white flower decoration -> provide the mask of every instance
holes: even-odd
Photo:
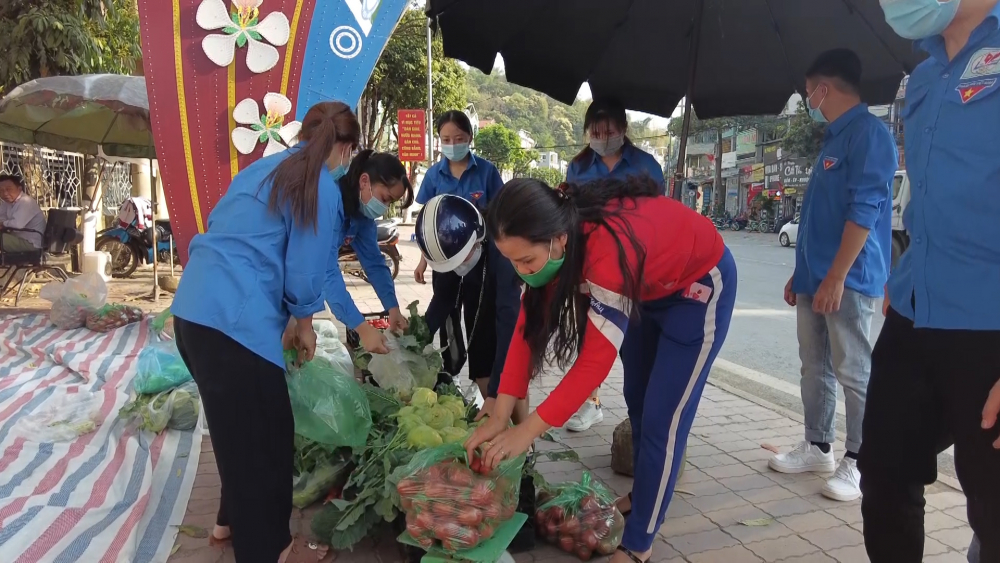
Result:
[[[244,99],[234,108],[233,117],[236,122],[250,127],[235,127],[231,135],[232,141],[238,152],[245,155],[252,153],[258,143],[267,142],[264,152],[265,157],[282,151],[296,143],[302,124],[297,120],[283,125],[285,116],[291,113],[292,105],[289,99],[281,94],[272,92],[265,95],[264,100],[265,113],[261,114],[257,102],[251,98]]]
[[[287,17],[282,12],[272,12],[258,22],[259,8],[263,0],[232,0],[232,10],[227,10],[223,0],[203,0],[199,6],[196,15],[196,21],[200,27],[206,30],[222,29],[224,34],[209,34],[202,41],[203,50],[210,60],[220,66],[228,66],[234,60],[236,47],[248,46],[246,65],[253,73],[263,73],[274,67],[279,59],[279,53],[274,46],[283,46],[289,41],[290,29]]]

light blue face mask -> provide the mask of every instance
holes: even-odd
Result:
[[[384,215],[388,208],[387,205],[374,196],[373,189],[370,184],[369,189],[371,196],[368,202],[364,203],[362,207],[362,213],[369,218],[374,220]]]
[[[462,161],[469,153],[469,143],[458,143],[454,144],[441,144],[441,153],[450,161]]]
[[[350,156],[343,158],[341,164],[334,168],[331,172],[334,181],[338,181],[343,178],[347,174],[350,163]]]
[[[880,3],[885,15],[886,21],[891,28],[900,36],[907,39],[916,40],[938,35],[945,30],[955,17],[961,0],[953,0],[942,2],[935,0],[881,0]]]
[[[814,91],[812,96],[809,97],[806,102],[808,113],[811,119],[818,123],[827,123],[828,121],[820,109],[826,98],[826,95],[814,109],[811,104],[811,98],[817,93]]]

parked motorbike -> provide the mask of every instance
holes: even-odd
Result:
[[[738,218],[733,219],[730,224],[731,230],[735,231],[739,231],[747,228],[749,222],[747,218]]]
[[[387,266],[391,272],[392,279],[397,278],[400,263],[402,259],[397,247],[399,239],[398,228],[395,222],[390,220],[380,219],[376,221],[379,248]],[[350,244],[350,240],[345,240],[339,251],[338,261],[342,273],[358,277],[367,282],[369,281],[357,257],[356,253]]]
[[[152,226],[140,231],[134,221],[127,227],[118,226],[98,232],[94,250],[107,252],[111,257],[112,276],[116,278],[125,278],[131,276],[140,264],[151,264],[154,258],[152,239]],[[156,220],[155,225],[156,231],[156,255],[161,263],[170,262],[172,232],[169,220]],[[179,263],[177,248],[173,247],[173,263]]]

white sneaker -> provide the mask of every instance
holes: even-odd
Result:
[[[830,473],[834,471],[836,467],[835,458],[832,450],[828,453],[824,453],[816,446],[807,441],[803,441],[797,448],[789,452],[775,455],[769,460],[768,465],[772,470],[783,473],[794,474],[808,472]]]
[[[847,502],[855,500],[861,496],[860,485],[860,473],[857,467],[857,460],[845,457],[837,468],[834,474],[826,483],[821,492],[824,496],[833,500]]]
[[[574,432],[581,432],[586,430],[595,424],[602,422],[604,418],[602,408],[599,404],[591,400],[587,400],[577,413],[573,415],[565,425],[566,430]]]

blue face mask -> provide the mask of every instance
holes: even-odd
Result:
[[[462,161],[469,153],[469,143],[455,144],[441,144],[441,153],[450,161]]]
[[[817,90],[807,99],[806,103],[808,114],[816,123],[827,123],[827,120],[820,109],[827,96],[825,94],[823,98],[815,108],[811,106],[811,97],[815,96]]]
[[[384,215],[387,210],[387,205],[374,196],[374,195],[371,185],[369,189],[371,195],[370,200],[362,205],[362,213],[369,218],[374,220]]]
[[[944,31],[955,17],[961,0],[953,0],[942,2],[935,0],[879,0],[888,24],[899,36],[907,39],[916,40],[938,35]]]
[[[338,181],[343,178],[347,173],[350,162],[349,157],[342,157],[341,164],[334,168],[331,172],[334,181]]]

